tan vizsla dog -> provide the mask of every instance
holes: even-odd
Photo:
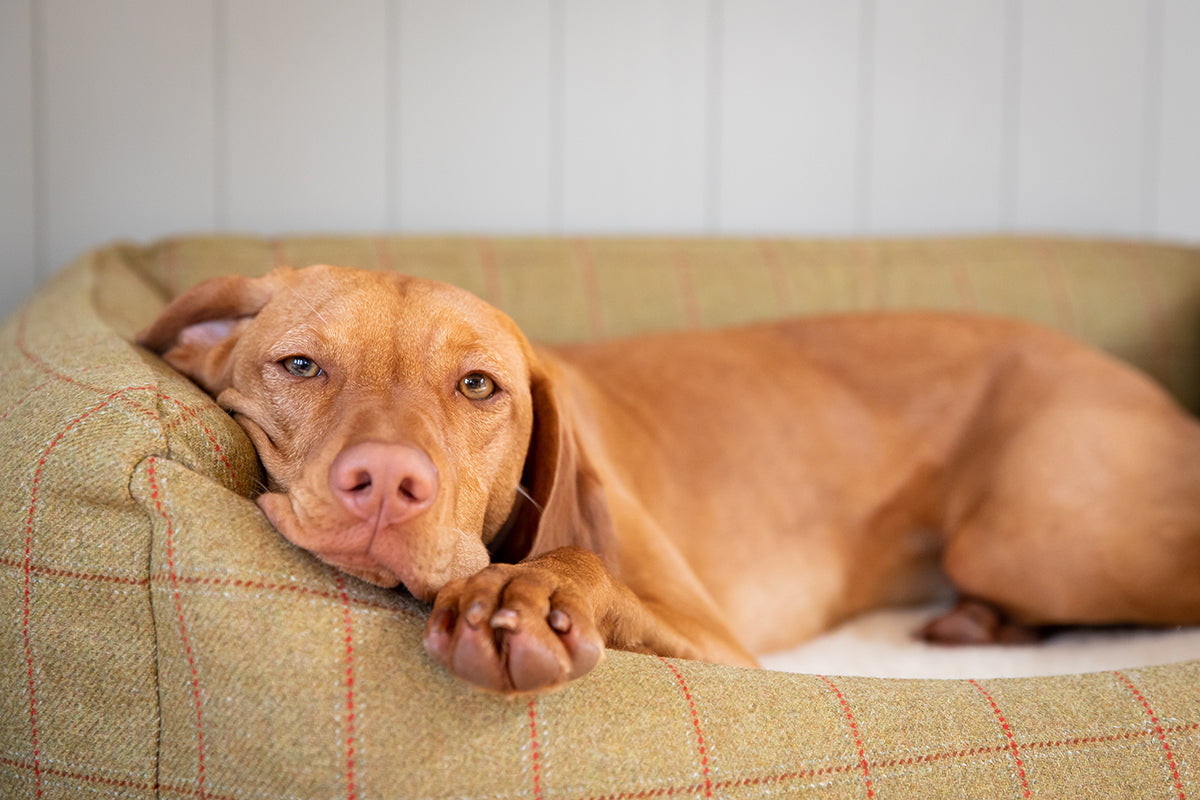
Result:
[[[753,666],[753,654],[792,645],[863,609],[928,597],[939,567],[969,603],[930,626],[931,637],[952,640],[1003,639],[1015,625],[1200,623],[1200,428],[1165,393],[1132,369],[1048,330],[990,318],[917,313],[848,315],[560,348],[533,348],[509,317],[461,289],[410,277],[321,266],[251,278],[211,279],[173,301],[139,340],[208,390],[247,430],[271,479],[259,507],[285,537],[331,564],[380,586],[402,586],[433,605],[425,647],[447,669],[476,685],[504,692],[552,687],[588,672],[608,647]]]

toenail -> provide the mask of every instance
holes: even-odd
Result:
[[[560,633],[567,633],[571,628],[571,618],[564,612],[555,608],[548,616],[548,622],[551,628]]]
[[[476,601],[470,605],[465,614],[465,619],[468,625],[473,628],[479,628],[483,622],[485,617],[485,612],[482,602]]]
[[[500,609],[491,618],[490,622],[492,629],[502,629],[512,631],[518,627],[519,619],[517,612],[511,609]]]

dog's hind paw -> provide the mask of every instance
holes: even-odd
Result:
[[[440,591],[425,630],[424,645],[432,657],[455,675],[481,688],[507,693],[538,691],[553,688],[589,672],[602,657],[604,646],[586,599],[555,571],[535,564],[493,564],[469,578],[453,581]]]
[[[978,600],[963,598],[950,611],[931,620],[920,632],[920,637],[931,643],[947,645],[1027,644],[1039,641],[1044,636],[1039,630],[1012,622],[995,606]]]

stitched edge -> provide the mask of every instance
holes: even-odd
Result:
[[[32,561],[36,514],[40,498],[41,480],[46,465],[52,453],[68,434],[127,392],[142,391],[150,387],[125,387],[112,393],[67,424],[47,446],[38,459],[31,484],[29,506],[26,518],[24,555],[22,566],[24,575],[23,590],[22,633],[28,680],[30,715],[29,713],[36,797],[42,796],[36,686],[33,653],[33,639],[31,627],[32,596],[33,592],[32,578],[33,574]]]
[[[152,456],[147,460],[147,471],[151,492],[151,497],[158,513],[166,524],[165,541],[167,562],[170,573],[170,581],[181,638],[190,670],[196,717],[198,775],[197,780],[198,796],[203,800],[207,797],[205,769],[205,748],[201,689],[195,655],[187,630],[178,577],[174,557],[174,543],[175,531],[173,522],[163,506],[162,495],[156,476],[156,458]]]
[[[347,800],[356,800],[355,767],[355,686],[353,632],[353,622],[351,614],[351,605],[343,576],[335,570],[334,574],[339,595],[343,605],[343,619],[345,638],[346,723],[345,725],[346,737],[345,741],[346,757]]]

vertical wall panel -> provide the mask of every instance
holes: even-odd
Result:
[[[1021,4],[1020,97],[1017,150],[1016,226],[1023,229],[1119,234],[1137,232],[1142,226],[1146,145],[1145,90],[1148,6],[1145,0],[1037,0]]]
[[[356,0],[332,4],[316,0],[235,0],[226,4],[224,86],[220,92],[227,98],[223,210],[229,227],[261,233],[297,230],[379,230],[387,225],[387,105],[385,52],[387,44],[384,0]]]
[[[1157,218],[1154,232],[1200,243],[1200,45],[1200,4],[1192,0],[1166,0],[1164,9],[1160,104],[1160,141],[1157,164],[1155,205]]]
[[[708,5],[694,0],[616,0],[604,3],[570,0],[565,5],[564,75],[563,79],[564,141],[563,223],[568,230],[640,230],[697,231],[703,229],[708,170],[708,100],[707,65],[709,33]]]
[[[822,0],[739,0],[724,4],[721,18],[719,154],[719,227],[728,232],[846,232],[855,226],[859,121],[859,70],[861,53],[862,2],[827,3]]]
[[[872,105],[869,141],[867,224],[872,232],[913,231],[932,228],[945,231],[995,229],[1001,221],[1005,136],[1005,2],[997,0],[964,3],[959,0],[911,0],[903,3],[876,3],[873,28]]]
[[[32,289],[35,282],[34,179],[33,40],[31,0],[8,0],[0,4],[0,110],[0,203],[0,320],[16,308]]]
[[[400,0],[398,24],[398,153],[395,177],[398,186],[399,226],[406,230],[535,231],[547,229],[551,224],[550,0],[513,0],[502,4],[481,0],[463,0],[453,3]]]
[[[213,34],[212,3],[207,0],[108,0],[102,3],[81,3],[74,0],[43,0],[41,9],[45,32],[41,131],[45,216],[40,228],[45,238],[40,249],[51,266],[57,266],[85,248],[118,237],[150,237],[181,230],[207,230],[214,226]]]

